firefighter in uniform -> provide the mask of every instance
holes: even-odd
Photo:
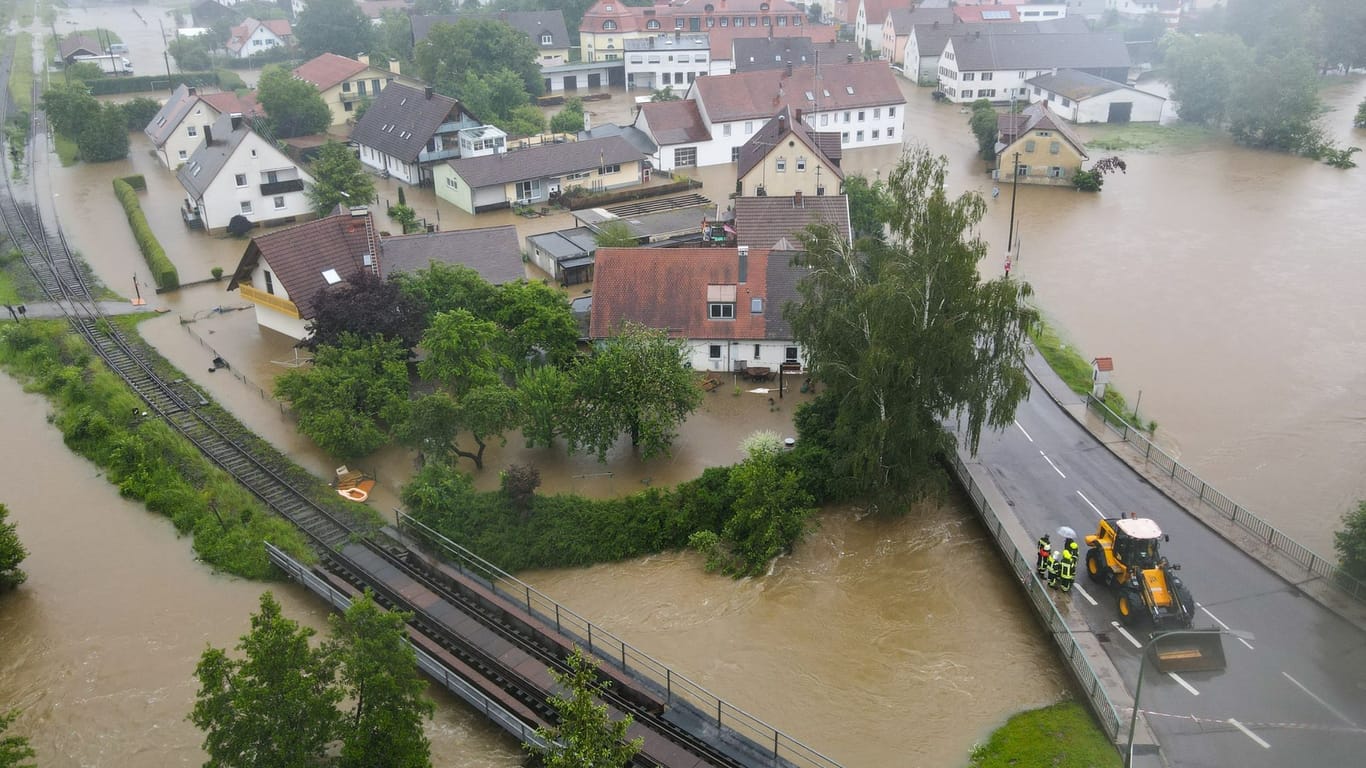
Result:
[[[1044,534],[1038,541],[1038,550],[1036,562],[1036,570],[1040,579],[1047,579],[1049,571],[1049,561],[1051,553],[1051,548],[1050,539],[1048,534]]]
[[[1057,565],[1056,579],[1050,584],[1065,593],[1069,592],[1075,579],[1076,556],[1071,548],[1065,548],[1062,552]]]

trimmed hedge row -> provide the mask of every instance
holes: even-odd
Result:
[[[177,269],[165,254],[164,250],[151,229],[143,212],[135,190],[130,183],[122,179],[114,179],[113,186],[115,193],[123,207],[134,236],[160,290],[171,290],[179,287],[180,283]]]
[[[217,72],[202,72],[180,73],[169,76],[158,75],[103,77],[87,82],[93,96],[164,90],[173,90],[181,84],[194,86],[219,85],[219,76]]]
[[[137,191],[145,191],[147,187],[144,175],[140,174],[135,174],[128,176],[122,177],[118,180],[125,182]]]
[[[665,185],[643,187],[616,192],[606,192],[598,194],[579,193],[574,190],[583,188],[571,188],[562,194],[560,202],[572,210],[578,210],[609,205],[636,200],[651,198],[703,187],[702,182],[692,179],[686,179]]]

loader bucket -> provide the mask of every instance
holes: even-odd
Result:
[[[1194,630],[1158,636],[1153,642],[1152,651],[1157,668],[1163,672],[1222,671],[1226,665],[1223,643],[1223,633],[1217,630]]]

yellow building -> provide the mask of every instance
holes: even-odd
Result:
[[[390,62],[387,69],[369,65],[368,56],[362,55],[361,60],[352,59],[330,53],[326,53],[299,66],[293,71],[295,76],[312,84],[317,88],[332,114],[332,126],[342,125],[350,121],[358,104],[368,99],[376,97],[389,82],[398,82],[413,87],[422,88],[422,82],[398,73],[399,66],[397,61]]]
[[[997,178],[1009,179],[1011,166],[1021,183],[1070,186],[1074,175],[1088,157],[1084,144],[1048,106],[1048,102],[1038,102],[1024,109],[1021,113],[1003,115],[998,118],[999,139],[997,145]]]
[[[433,169],[435,191],[439,197],[471,214],[517,205],[543,205],[576,186],[595,192],[642,184],[644,153],[619,136],[602,138],[555,144],[545,144],[515,151],[498,151],[480,156],[465,156],[436,165]]]
[[[799,193],[809,196],[839,195],[844,176],[840,168],[841,150],[841,135],[837,132],[814,132],[803,121],[799,110],[794,120],[789,107],[785,106],[742,146],[738,148],[736,197],[765,195],[779,197],[791,197]]]

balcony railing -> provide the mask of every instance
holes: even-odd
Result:
[[[260,191],[263,196],[268,196],[282,194],[290,192],[302,191],[304,188],[303,179],[291,179],[264,183],[260,185]]]
[[[238,289],[242,298],[255,304],[266,306],[276,311],[296,319],[301,317],[297,306],[291,301],[255,288],[249,285],[241,284]]]

